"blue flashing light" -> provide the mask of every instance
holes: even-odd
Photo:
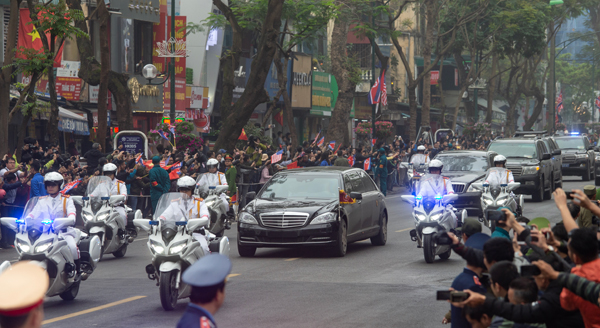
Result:
[[[578,135],[581,133],[577,132],[572,132],[569,134],[574,135]]]
[[[158,225],[160,223],[157,221],[149,221],[149,225],[152,225],[150,226],[154,225]]]
[[[508,185],[506,184],[501,184],[501,187],[506,187]]]
[[[416,196],[417,201],[418,200],[422,200],[423,197],[421,196]]]
[[[487,184],[483,184],[483,187],[489,187],[489,184],[485,183]]]
[[[23,219],[18,219],[14,222],[17,224],[25,224],[25,220]]]
[[[101,200],[110,200],[110,197],[101,197]]]
[[[178,221],[174,223],[177,225],[175,226],[183,226],[187,225],[187,222],[185,221]]]
[[[86,201],[89,200],[89,197],[85,196],[81,198],[83,199],[82,200]]]
[[[53,221],[49,219],[45,219],[40,222],[45,225],[52,224],[53,222]]]
[[[435,198],[437,200],[441,200],[443,197],[440,195],[436,195]]]
[[[211,189],[216,189],[216,186],[209,186],[209,189],[213,190]]]

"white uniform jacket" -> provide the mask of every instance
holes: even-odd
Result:
[[[76,209],[73,200],[67,195],[60,194],[55,197],[47,196],[43,196],[39,198],[38,202],[33,210],[28,214],[27,219],[37,220],[37,219],[46,214],[50,214],[51,219],[62,218],[69,218],[75,221]]]
[[[485,181],[492,186],[499,186],[502,184],[506,184],[514,182],[514,178],[512,172],[505,168],[499,167],[489,168]]]
[[[208,192],[210,186],[219,186],[228,185],[225,174],[217,171],[216,173],[207,173],[203,174],[197,184],[200,192]]]
[[[410,163],[412,163],[416,169],[419,168],[420,164],[428,164],[429,162],[429,156],[426,156],[428,155],[418,153],[412,156]]]
[[[189,199],[185,200],[181,198],[176,199],[172,200],[170,206],[160,215],[160,219],[168,221],[180,221],[183,219],[187,220],[197,218],[205,218],[210,219],[208,209],[203,199],[198,197],[196,197]]]
[[[437,174],[427,174],[423,176],[419,182],[417,196],[428,197],[442,196],[449,194],[455,194],[450,179]]]

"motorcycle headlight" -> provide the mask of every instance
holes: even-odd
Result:
[[[508,198],[507,197],[503,197],[503,198],[497,200],[497,205],[504,205],[508,202]]]
[[[310,224],[321,224],[325,223],[334,222],[336,219],[336,215],[337,214],[329,212],[331,213],[325,213],[318,216],[314,219],[312,220]]]
[[[164,250],[164,248],[163,246],[153,242],[151,242],[150,246],[153,251],[158,254],[162,254]]]
[[[35,247],[35,252],[37,253],[41,253],[46,251],[52,245],[52,241],[50,241],[39,245]]]
[[[424,220],[428,217],[426,215],[419,213],[417,213],[414,215],[417,220],[420,221]]]
[[[240,223],[253,224],[258,224],[258,223],[255,217],[250,214],[246,212],[241,212],[239,218]]]
[[[538,169],[539,171],[539,166],[524,166],[522,170],[522,175],[530,175],[537,174]]]
[[[92,218],[94,218],[92,214],[87,213],[83,213],[82,216],[85,221],[90,221],[94,219]]]
[[[438,220],[442,218],[443,213],[437,213],[430,216],[431,221],[432,220]]]
[[[183,242],[174,245],[170,247],[169,252],[171,254],[176,254],[181,252],[187,245],[187,241],[183,241]]]
[[[600,161],[600,155],[596,155],[595,158],[596,161]]]
[[[587,159],[588,158],[588,154],[576,154],[576,158],[581,158],[579,159],[583,158]]]
[[[109,215],[109,213],[104,213],[97,215],[97,219],[98,221],[102,221],[108,219]]]
[[[17,241],[16,246],[17,244],[17,248],[21,251],[19,252],[29,252],[30,248],[30,246],[26,244],[22,243],[19,241]]]
[[[489,198],[483,197],[482,199],[485,204],[488,205],[488,206],[493,204],[493,200]]]

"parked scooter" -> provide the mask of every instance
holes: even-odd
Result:
[[[86,279],[89,274],[94,270],[100,258],[101,250],[100,241],[97,236],[88,236],[78,231],[75,241],[78,245],[80,253],[80,272],[77,271],[72,252],[67,243],[62,237],[61,232],[75,225],[75,220],[67,218],[55,218],[45,211],[40,214],[44,217],[37,217],[33,219],[27,218],[38,203],[39,197],[34,197],[28,201],[21,219],[6,217],[2,218],[1,222],[3,226],[16,232],[15,248],[19,254],[19,261],[31,261],[45,269],[49,276],[49,287],[46,293],[47,297],[58,295],[64,300],[73,300],[77,296],[81,281]],[[10,261],[5,261],[0,267],[0,273],[10,268]]]
[[[233,214],[229,207],[230,197],[225,194],[229,186],[209,186],[209,190],[208,193],[201,193],[197,187],[195,191],[195,194],[203,199],[208,208],[210,215],[209,231],[219,237],[223,237],[225,229],[230,229],[230,222],[233,221]]]
[[[85,197],[79,196],[72,196],[74,203],[82,207],[82,217],[85,231],[92,236],[98,236],[101,242],[103,254],[107,254],[111,253],[118,258],[125,256],[128,245],[138,233],[135,229],[127,231],[119,229],[117,221],[119,217],[119,212],[115,210],[115,206],[125,201],[125,196],[121,195],[116,195],[110,196],[112,181],[109,177],[103,176],[96,176],[89,179]],[[133,215],[134,218],[142,218],[141,210],[137,210]],[[129,212],[128,219],[132,219],[131,209],[126,206],[126,212]]]
[[[413,205],[413,216],[416,228],[410,231],[411,239],[417,242],[418,248],[423,248],[425,261],[432,264],[436,255],[443,259],[448,259],[451,254],[451,249],[450,244],[443,243],[436,239],[440,236],[440,232],[454,232],[457,226],[457,220],[461,220],[467,217],[467,211],[463,210],[457,214],[454,213],[454,209],[448,206],[449,203],[456,200],[458,196],[453,194],[442,196],[435,196],[435,198],[407,195],[401,196],[404,201]]]
[[[192,288],[181,280],[182,273],[197,260],[206,254],[205,249],[228,256],[230,251],[229,239],[225,237],[218,237],[206,230],[210,220],[203,218],[187,218],[188,213],[173,211],[168,213],[177,213],[163,219],[159,219],[174,202],[180,201],[184,194],[180,193],[167,193],[160,197],[157,205],[153,220],[149,220],[138,218],[134,219],[134,225],[149,233],[148,247],[153,257],[152,263],[146,266],[146,272],[150,280],[156,280],[159,287],[161,303],[164,309],[168,311],[173,310],[178,299],[189,297]]]
[[[482,191],[481,200],[481,204],[483,216],[480,220],[493,232],[495,228],[496,221],[488,220],[487,215],[487,210],[496,210],[502,207],[507,207],[517,216],[521,216],[524,204],[523,195],[518,195],[516,200],[510,193],[520,187],[520,182],[514,182],[506,184],[496,185],[492,185],[485,183],[478,182],[472,184],[472,187],[477,190]]]

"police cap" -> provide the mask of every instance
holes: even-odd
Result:
[[[16,263],[0,275],[0,311],[0,315],[5,316],[20,316],[25,315],[42,304],[49,284],[49,278],[45,270],[33,263],[24,261]]]
[[[583,189],[584,193],[589,197],[597,195],[596,194],[596,187],[593,185],[585,185]]]
[[[231,271],[232,264],[228,257],[220,254],[211,254],[201,258],[190,267],[183,273],[182,279],[185,283],[195,287],[207,287],[216,285],[223,282]]]

